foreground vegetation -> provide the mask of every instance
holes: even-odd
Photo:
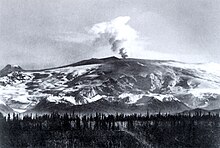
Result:
[[[62,148],[67,147],[76,148],[80,147],[121,148],[125,148],[129,147],[132,148],[151,147],[155,148],[159,147],[164,148],[193,147],[216,148],[220,147],[220,118],[218,114],[214,115],[209,114],[203,116],[200,112],[193,115],[168,115],[170,114],[144,115],[137,114],[129,115],[120,114],[112,115],[97,114],[95,115],[87,115],[65,114],[51,113],[53,114],[46,114],[41,116],[29,114],[23,117],[17,114],[9,115],[5,117],[0,113],[0,146],[5,148],[10,147],[49,147],[53,148],[58,147]]]

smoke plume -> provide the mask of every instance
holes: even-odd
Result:
[[[91,33],[95,35],[94,45],[99,45],[97,46],[104,45],[110,45],[113,52],[116,52],[121,55],[122,58],[124,58],[128,57],[129,51],[130,50],[129,45],[132,42],[137,38],[137,32],[131,27],[127,24],[130,19],[130,17],[128,16],[120,16],[108,22],[104,22],[96,24],[89,30],[89,33]]]

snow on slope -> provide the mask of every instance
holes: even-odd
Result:
[[[197,88],[191,89],[187,92],[190,93],[197,97],[201,98],[203,97],[205,93],[218,94],[220,94],[220,64],[214,63],[197,64],[193,64],[177,62],[165,62],[161,64],[179,68],[186,69],[194,70],[202,79],[207,80],[208,80],[208,84],[207,81],[203,81]],[[203,80],[198,80],[198,79],[196,80],[201,81]]]
[[[55,96],[51,95],[47,97],[47,99],[49,102],[53,102],[57,104],[60,103],[65,103],[66,101],[72,103],[74,105],[82,105],[82,103],[80,102],[76,102],[75,97],[58,96]],[[102,98],[104,98],[107,96],[103,95],[96,95],[88,98],[84,98],[86,99],[86,102],[90,103],[98,100]]]
[[[65,100],[75,105],[80,105],[81,103],[80,102],[76,102],[74,98],[72,97],[57,96],[53,96],[49,94],[42,93],[43,91],[48,90],[48,91],[52,90],[57,91],[64,90],[68,90],[74,91],[74,88],[67,88],[66,84],[69,80],[65,77],[69,74],[72,78],[77,77],[78,77],[92,70],[96,69],[101,65],[99,64],[93,64],[89,65],[80,66],[72,67],[67,67],[56,69],[42,71],[32,72],[19,72],[15,71],[10,73],[3,77],[0,77],[0,84],[4,84],[0,86],[0,100],[3,105],[7,102],[12,109],[17,112],[25,112],[28,108],[33,106],[39,102],[39,98],[48,98],[49,101],[54,102],[59,102],[59,100]],[[88,100],[90,102],[97,100],[97,96],[96,98]],[[23,79],[18,79],[17,75],[21,75]],[[41,76],[37,79],[36,76]],[[75,89],[75,91],[77,90],[79,89]]]
[[[119,98],[124,99],[125,98],[127,98],[130,99],[125,101],[129,104],[137,103],[136,102],[144,96],[144,94],[137,94],[127,93],[123,93],[119,95]]]
[[[121,93],[123,94],[119,95],[119,98],[123,99],[127,98],[129,100],[125,100],[127,101],[127,104],[131,104],[138,103],[136,102],[144,97],[150,97],[158,100],[162,102],[171,101],[179,101],[179,102],[181,101],[176,98],[171,94],[166,94],[150,93],[135,94],[127,93]]]
[[[73,66],[66,66],[58,68],[36,71],[18,71],[11,72],[4,76],[0,77],[0,98],[2,102],[10,106],[15,112],[24,112],[32,108],[39,103],[41,99],[45,99],[50,102],[55,104],[64,103],[72,105],[82,105],[94,102],[103,98],[108,101],[120,101],[126,104],[131,104],[140,103],[137,105],[144,105],[143,100],[145,98],[152,98],[163,103],[168,101],[183,103],[189,107],[205,107],[210,104],[208,98],[210,97],[217,98],[215,94],[220,94],[220,75],[217,75],[219,71],[211,70],[217,65],[213,64],[208,64],[204,65],[200,64],[186,64],[177,62],[131,59],[119,60],[111,59],[110,61],[106,60],[100,64],[92,64],[88,59],[89,65]]]
[[[0,100],[0,104],[6,105],[4,101]]]
[[[220,76],[220,64],[216,63],[211,63],[213,62],[209,63],[189,63],[173,62],[165,62],[162,64],[170,65],[168,66],[173,66],[185,69],[194,69],[202,71],[206,71],[208,73],[213,74],[217,76]]]

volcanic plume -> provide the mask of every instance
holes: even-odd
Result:
[[[89,31],[89,33],[91,33],[95,35],[94,45],[110,45],[113,52],[116,52],[121,55],[122,58],[125,58],[129,56],[129,50],[131,50],[129,47],[130,43],[132,42],[138,37],[137,34],[136,30],[135,30],[127,24],[130,19],[130,17],[128,16],[120,16],[108,22],[104,22],[93,25],[93,26]]]

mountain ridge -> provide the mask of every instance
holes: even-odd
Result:
[[[76,63],[57,67],[38,70],[25,70],[18,66],[7,66],[0,71],[0,97],[2,102],[6,104],[15,111],[24,112],[36,111],[36,107],[38,107],[38,111],[43,110],[43,107],[39,108],[39,104],[46,100],[53,104],[58,108],[57,104],[63,104],[67,107],[60,108],[60,111],[64,111],[73,110],[74,107],[82,111],[85,106],[99,106],[107,107],[104,105],[98,104],[99,100],[103,100],[107,101],[111,104],[118,103],[122,105],[123,112],[146,112],[147,109],[153,112],[159,112],[160,110],[164,112],[179,112],[190,109],[198,108],[209,109],[218,109],[218,103],[220,106],[220,95],[217,93],[220,88],[220,76],[208,72],[195,65],[172,61],[135,59],[130,58],[126,59],[121,59],[114,57],[107,57],[109,58],[84,60]],[[114,109],[109,109],[113,112],[120,111],[121,106],[110,106]],[[51,111],[55,109],[50,107]]]

